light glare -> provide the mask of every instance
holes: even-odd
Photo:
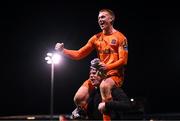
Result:
[[[48,54],[46,55],[51,57],[53,54],[51,53],[46,53]]]
[[[59,54],[55,53],[54,53],[52,57],[52,60],[54,64],[58,64],[60,60],[61,59]]]
[[[47,61],[48,64],[52,64],[52,61],[50,60]]]
[[[47,53],[47,57],[45,57],[45,61],[46,60],[48,64],[58,64],[60,62],[61,58],[61,56],[57,53]]]
[[[45,60],[48,60],[46,61],[50,60],[50,57],[45,57]]]

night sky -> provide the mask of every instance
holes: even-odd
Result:
[[[8,1],[1,4],[1,44],[1,60],[0,111],[0,116],[9,115],[44,114],[49,114],[50,110],[50,89],[51,85],[50,80],[51,66],[47,64],[44,59],[47,52],[53,51],[54,47],[57,42],[63,42],[66,49],[78,49],[84,45],[88,40],[92,36],[100,31],[97,21],[98,11],[103,8],[108,8],[113,10],[116,15],[116,19],[114,27],[123,33],[127,37],[129,46],[129,57],[123,89],[130,98],[145,98],[147,104],[146,109],[148,113],[166,113],[179,112],[180,102],[179,96],[180,88],[180,58],[179,54],[180,50],[180,18],[179,9],[176,3],[155,3],[146,2],[140,3],[126,2],[122,3],[112,0],[103,0],[98,2],[88,1],[74,3],[66,1],[59,1],[53,2],[37,2],[27,1],[22,2],[14,1],[15,2]],[[88,57],[78,61],[72,60],[64,57],[61,63],[55,67],[54,90],[54,114],[70,113],[75,107],[73,100],[73,96],[82,83],[88,78],[89,68],[90,61],[97,56],[94,50]]]

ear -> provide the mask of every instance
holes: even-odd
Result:
[[[113,21],[113,17],[109,18],[112,20],[110,21]]]
[[[113,17],[110,18],[112,24],[113,21]]]

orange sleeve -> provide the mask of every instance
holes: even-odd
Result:
[[[115,62],[111,64],[108,64],[107,66],[107,70],[109,70],[121,67],[127,64],[128,56],[128,52],[127,45],[128,47],[127,43],[127,39],[125,38],[120,44],[118,48],[119,59]]]
[[[65,49],[64,48],[63,53],[70,58],[75,60],[79,60],[85,57],[89,54],[91,53],[94,48],[94,40],[97,38],[94,36],[90,38],[86,45],[81,48],[78,50],[73,50]]]

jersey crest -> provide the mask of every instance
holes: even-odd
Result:
[[[114,39],[111,40],[111,45],[115,45],[116,44],[116,40]]]

